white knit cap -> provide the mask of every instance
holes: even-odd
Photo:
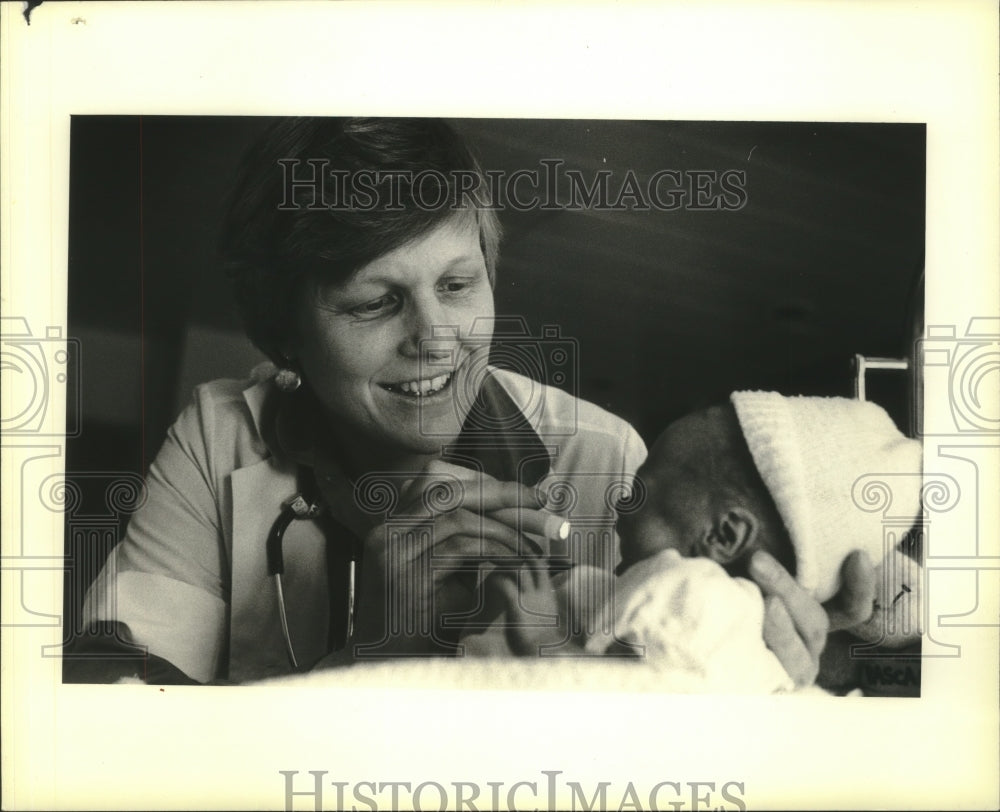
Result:
[[[885,512],[855,503],[852,493],[860,477],[878,479],[882,474],[891,490],[891,513],[893,528],[914,523],[920,514],[922,451],[920,443],[902,435],[886,412],[874,403],[843,398],[789,397],[773,392],[735,392],[731,399],[753,460],[778,509],[795,549],[797,581],[822,603],[839,592],[841,564],[854,549],[866,549],[877,565],[885,555]]]

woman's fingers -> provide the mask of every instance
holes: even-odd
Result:
[[[538,543],[530,538],[531,534],[556,538],[568,536],[568,528],[560,517],[540,510],[540,499],[534,491],[515,483],[498,481],[474,472],[464,472],[462,479],[444,470],[428,472],[401,488],[403,509],[393,508],[393,518],[404,521],[383,524],[373,529],[366,539],[366,552],[362,568],[365,586],[374,596],[383,593],[387,596],[381,603],[396,605],[387,598],[396,593],[396,602],[404,600],[413,603],[414,611],[438,613],[464,607],[491,569],[505,585],[505,599],[517,599],[519,580],[530,581],[531,588],[538,589],[549,575],[539,567],[524,567],[524,563],[544,554]]]
[[[371,551],[371,560],[382,562],[374,567],[397,571],[432,553],[438,561],[434,568],[439,572],[449,569],[441,559],[455,558],[456,570],[471,562],[480,564],[490,562],[504,566],[541,556],[542,552],[538,546],[509,523],[465,509],[459,509],[418,523],[395,532],[396,542],[392,542],[388,529],[384,524],[372,530],[365,549]],[[543,517],[533,516],[528,520],[534,526],[545,521]]]
[[[479,512],[518,508],[537,509],[542,507],[541,497],[534,490],[515,482],[501,482],[487,475],[471,472],[474,478],[464,479],[442,472],[421,475],[410,484],[404,493],[405,507],[397,512],[401,515],[412,515],[428,518],[462,508]]]
[[[535,490],[513,482],[502,482],[484,474],[437,461],[437,465],[430,464],[427,471],[410,482],[404,489],[405,506],[395,512],[398,517],[413,517],[413,530],[434,527],[433,535],[438,539],[459,534],[493,538],[515,546],[520,553],[544,554],[543,550],[524,535],[531,534],[554,540],[567,539],[571,528],[565,519],[541,509],[541,498]],[[413,554],[420,555],[423,551],[417,548]]]
[[[566,540],[569,536],[571,527],[569,521],[558,515],[544,510],[525,508],[505,508],[489,511],[489,516],[494,519],[511,527],[521,533],[529,533],[543,537],[551,541]]]
[[[461,566],[470,567],[487,563],[502,564],[507,563],[512,565],[521,561],[522,557],[517,548],[504,540],[485,538],[456,534],[432,544],[425,550],[424,554],[432,554],[435,560],[434,569],[445,569],[452,563],[457,567]]]
[[[539,555],[538,547],[510,524],[496,520],[490,515],[483,515],[462,509],[436,518],[432,526],[434,539],[429,542],[436,555],[460,554],[487,559],[502,558],[508,559]]]

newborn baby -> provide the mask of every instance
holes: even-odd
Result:
[[[842,563],[855,548],[866,549],[878,566],[878,595],[872,618],[857,631],[863,638],[886,645],[905,645],[917,636],[920,574],[918,562],[897,549],[899,540],[885,531],[882,504],[873,511],[855,489],[868,474],[888,481],[892,490],[892,526],[908,529],[920,516],[921,444],[902,436],[883,409],[872,403],[835,398],[786,397],[768,392],[734,392],[729,402],[687,416],[670,425],[656,441],[638,474],[632,497],[619,506],[620,563],[614,576],[591,567],[578,567],[549,579],[544,562],[530,561],[518,585],[511,576],[492,578],[507,604],[506,635],[510,648],[518,654],[616,654],[637,652],[665,674],[667,690],[766,692],[791,689],[792,682],[762,639],[763,599],[757,586],[743,577],[749,556],[760,548],[772,554],[820,603],[837,594]],[[560,617],[559,626],[540,626],[540,617]]]

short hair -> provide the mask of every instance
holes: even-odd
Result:
[[[250,340],[276,363],[284,362],[281,348],[293,333],[296,292],[304,279],[341,284],[363,266],[467,210],[473,212],[478,225],[480,243],[490,281],[494,282],[501,230],[480,165],[464,140],[443,120],[419,118],[333,118],[301,117],[280,119],[268,128],[244,156],[230,199],[220,245],[224,269],[232,281],[237,305]],[[366,182],[360,205],[337,194],[364,174]]]

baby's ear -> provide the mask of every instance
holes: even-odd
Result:
[[[723,564],[731,562],[743,556],[752,546],[756,538],[759,523],[757,517],[747,508],[738,505],[729,507],[718,515],[709,539],[713,559]]]

